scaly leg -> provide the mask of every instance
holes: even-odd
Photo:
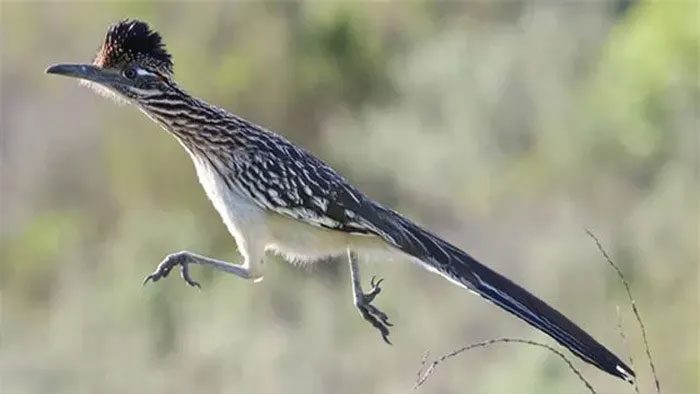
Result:
[[[208,265],[225,272],[233,274],[244,279],[260,280],[262,276],[253,276],[249,268],[239,265],[232,264],[227,262],[199,255],[186,251],[182,251],[168,255],[157,267],[156,270],[145,278],[143,283],[144,285],[151,281],[155,282],[167,276],[174,267],[179,265],[181,275],[187,284],[194,287],[200,288],[199,284],[191,278],[188,268],[190,264]]]
[[[371,304],[374,299],[381,291],[380,285],[383,279],[375,281],[376,277],[372,277],[370,284],[372,287],[368,293],[364,293],[361,286],[360,279],[359,267],[356,254],[348,249],[348,255],[350,266],[354,303],[358,309],[363,318],[380,331],[383,339],[386,343],[391,344],[388,338],[389,332],[389,327],[393,325],[389,322],[386,314]]]

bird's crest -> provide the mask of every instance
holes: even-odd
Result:
[[[173,64],[170,55],[167,51],[159,33],[154,31],[143,21],[124,19],[110,26],[107,32],[104,43],[99,50],[93,64],[102,67],[118,67],[133,61],[137,61],[165,72],[172,73]]]

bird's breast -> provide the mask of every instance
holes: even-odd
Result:
[[[255,229],[259,228],[264,220],[265,213],[261,207],[260,207],[239,191],[230,188],[217,170],[213,168],[209,161],[194,154],[190,153],[193,160],[198,178],[207,196],[212,203],[219,214],[230,233],[237,239],[241,239],[241,236],[245,236],[246,229]]]

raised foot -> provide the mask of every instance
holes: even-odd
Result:
[[[176,266],[180,265],[180,270],[181,276],[187,284],[193,287],[201,288],[198,282],[192,279],[189,273],[189,255],[185,252],[179,252],[168,255],[157,267],[156,270],[145,278],[142,285],[146,285],[149,281],[156,282],[162,278],[167,277],[172,269]]]
[[[381,291],[380,285],[383,279],[376,280],[376,276],[373,276],[370,282],[372,287],[368,293],[361,293],[356,295],[355,304],[363,318],[375,327],[381,334],[383,339],[386,343],[391,345],[391,341],[388,339],[389,331],[389,327],[393,326],[388,320],[388,318],[386,314],[371,304],[374,299]]]

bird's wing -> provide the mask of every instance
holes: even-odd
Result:
[[[351,233],[364,234],[377,233],[370,219],[377,215],[376,204],[353,186],[328,165],[302,149],[290,144],[281,144],[272,149],[248,149],[245,153],[245,159],[237,167],[233,177],[240,189],[261,207],[314,226],[322,227]]]

